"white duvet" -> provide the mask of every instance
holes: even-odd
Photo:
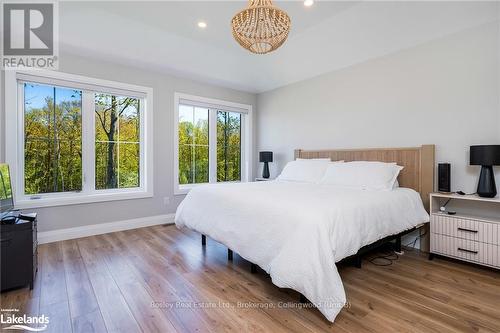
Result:
[[[411,189],[399,188],[392,191],[373,191],[334,187],[327,185],[275,181],[262,182],[203,185],[192,189],[177,209],[175,222],[178,227],[187,227],[204,234],[230,248],[249,261],[258,265],[270,275],[274,284],[280,287],[293,289],[301,293],[314,303],[329,321],[333,321],[346,302],[345,292],[335,262],[354,254],[362,247],[387,236],[398,233],[430,220],[418,193]]]

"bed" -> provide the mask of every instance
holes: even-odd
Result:
[[[294,289],[311,301],[328,320],[333,321],[346,302],[346,296],[335,263],[359,253],[371,245],[422,225],[430,219],[426,211],[434,181],[434,145],[425,145],[420,147],[410,148],[340,150],[295,150],[295,157],[299,159],[329,158],[333,161],[370,161],[393,162],[404,167],[398,177],[400,187],[391,191],[366,191],[323,184],[300,183],[280,181],[204,185],[191,190],[177,210],[175,221],[178,227],[187,227],[222,243],[267,272],[278,287]],[[424,239],[420,247],[425,249],[427,245]]]

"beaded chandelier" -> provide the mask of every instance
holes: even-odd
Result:
[[[271,0],[249,0],[248,7],[235,15],[231,22],[232,32],[233,36],[240,45],[251,52],[258,54],[264,54],[275,50],[281,46],[286,40],[290,31],[291,21],[287,13],[273,5]]]

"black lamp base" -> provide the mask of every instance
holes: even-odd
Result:
[[[492,166],[482,166],[481,169],[480,176],[477,189],[477,194],[481,197],[492,198],[496,196],[497,192],[493,168]]]
[[[270,177],[269,167],[268,162],[264,162],[263,171],[262,177],[266,179]]]

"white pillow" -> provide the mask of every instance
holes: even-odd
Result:
[[[326,171],[320,183],[334,185],[351,187],[360,189],[373,190],[392,190],[399,174],[399,172],[404,168],[394,163],[388,163],[372,161],[353,161],[355,162],[337,163],[330,164]]]
[[[325,174],[325,172],[329,165],[332,164],[329,160],[317,160],[305,159],[303,160],[297,160],[288,162],[281,173],[277,178],[278,180],[285,181],[303,182],[310,183],[318,183],[322,179]]]

